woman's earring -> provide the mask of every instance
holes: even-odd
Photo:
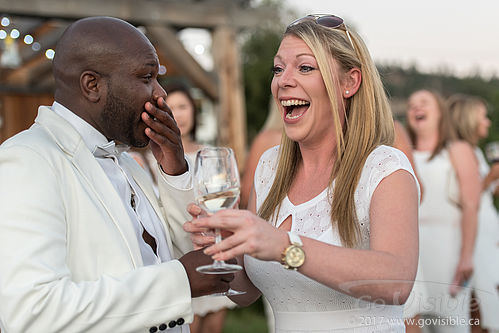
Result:
[[[349,96],[349,91],[347,89],[345,92],[346,96]]]

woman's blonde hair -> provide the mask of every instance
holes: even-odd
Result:
[[[440,114],[440,118],[438,128],[438,139],[437,144],[428,160],[431,160],[443,150],[447,147],[450,142],[454,140],[456,135],[451,123],[450,115],[448,107],[443,97],[437,92],[423,89],[415,91],[411,95],[420,92],[427,92],[433,97],[437,104]],[[416,145],[416,135],[412,128],[408,125],[408,132],[413,145]]]
[[[466,141],[473,146],[477,145],[479,140],[478,127],[479,124],[477,115],[480,106],[486,106],[486,102],[479,97],[461,94],[456,94],[448,98],[448,103],[452,125],[454,127],[455,133],[458,139]]]
[[[333,128],[336,134],[336,161],[330,176],[330,189],[333,199],[331,203],[331,223],[337,226],[343,245],[352,248],[358,244],[359,230],[355,207],[354,195],[366,158],[378,146],[383,144],[391,145],[394,137],[394,129],[392,115],[386,95],[378,72],[365,45],[357,33],[350,31],[353,48],[344,30],[327,28],[310,21],[289,26],[283,36],[293,35],[303,40],[314,54],[328,94],[334,119]],[[298,144],[284,135],[281,144],[278,165],[274,182],[267,197],[258,211],[263,219],[273,220],[277,217],[281,204],[292,184],[301,156]],[[336,100],[343,98],[336,95],[336,89],[340,83],[343,74],[353,68],[359,68],[362,74],[362,81],[358,90],[341,110]],[[345,113],[345,125],[342,129],[339,112]],[[337,61],[341,73],[336,71],[331,58]]]

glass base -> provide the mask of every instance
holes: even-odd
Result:
[[[244,291],[239,291],[231,289],[230,289],[225,292],[211,294],[210,296],[233,296],[246,294],[246,292]]]
[[[222,261],[215,261],[213,264],[209,265],[200,266],[196,268],[196,271],[206,274],[221,274],[234,273],[238,272],[242,270],[242,266],[235,264],[228,264]]]

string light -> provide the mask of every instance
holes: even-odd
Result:
[[[13,39],[17,39],[20,35],[20,34],[19,30],[15,29],[12,29],[10,33],[10,35]]]
[[[9,26],[10,24],[10,19],[7,17],[2,17],[1,21],[1,25],[5,27]]]
[[[2,40],[6,38],[7,36],[7,35],[6,31],[2,30],[0,30],[0,39]]]
[[[33,51],[37,52],[38,51],[41,49],[41,44],[37,42],[34,42],[31,47]]]
[[[45,53],[45,56],[48,57],[46,58],[51,60],[53,59],[55,55],[55,51],[52,49],[47,49]]]
[[[24,43],[28,45],[31,45],[33,43],[34,39],[31,35],[27,34],[28,35],[25,35],[24,39]]]
[[[199,44],[195,46],[194,50],[196,54],[201,55],[205,53],[205,47],[203,45]]]

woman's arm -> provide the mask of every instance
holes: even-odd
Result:
[[[460,191],[461,225],[462,234],[460,258],[458,264],[453,281],[453,285],[461,286],[462,283],[470,278],[473,271],[473,260],[472,260],[477,229],[477,225],[478,211],[482,187],[479,172],[478,162],[475,155],[472,147],[468,143],[459,141],[452,144],[449,149],[451,161],[455,169]],[[458,291],[453,286],[451,293],[453,294]]]
[[[388,304],[403,304],[411,291],[417,267],[418,249],[418,193],[414,177],[405,171],[399,170],[386,177],[378,186],[374,192],[370,207],[371,234],[369,250],[346,248],[332,245],[301,236],[306,257],[305,263],[299,268],[299,272],[321,283],[344,293],[366,300],[381,300]],[[200,226],[230,230],[233,234],[222,242],[206,249],[205,253],[222,260],[244,254],[248,254],[261,260],[280,261],[282,252],[290,244],[285,230],[277,229],[248,211],[225,210],[219,212],[212,217],[200,219],[194,222]]]

